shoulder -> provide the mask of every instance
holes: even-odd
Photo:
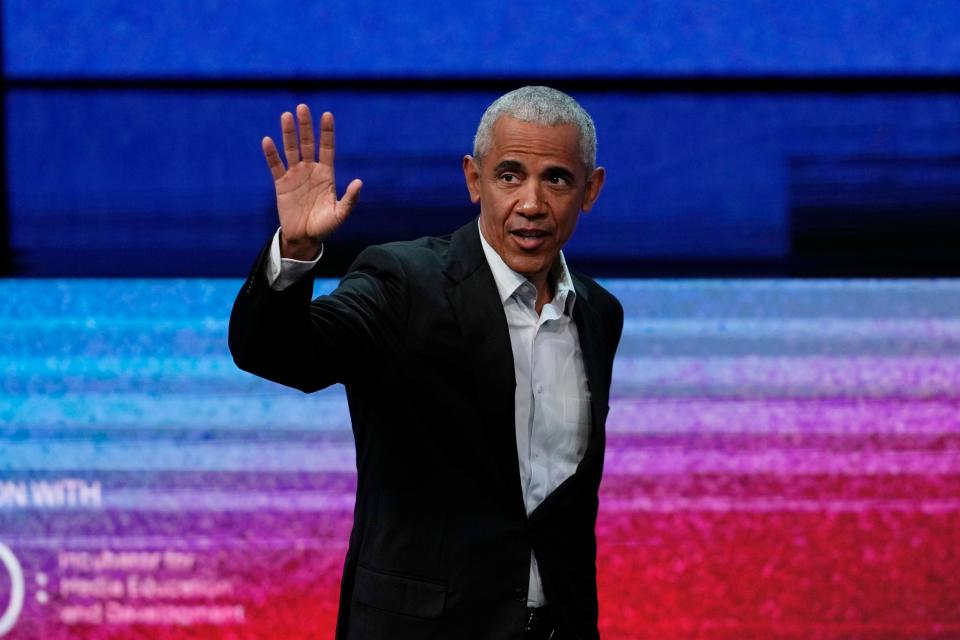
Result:
[[[373,308],[390,322],[396,335],[406,335],[410,327],[426,317],[435,317],[446,309],[448,277],[445,272],[450,239],[442,237],[424,237],[408,241],[398,241],[368,246],[357,257],[333,294],[348,298],[351,303],[356,302],[367,308]]]
[[[447,264],[450,248],[450,236],[424,237],[407,241],[399,241],[369,246],[361,252],[350,267],[349,272],[363,271],[368,272],[373,271],[394,273],[405,278],[413,279],[430,275],[439,275]]]
[[[414,240],[393,242],[369,246],[361,251],[341,280],[334,294],[361,297],[357,292],[368,292],[365,298],[378,301],[379,306],[391,308],[395,312],[401,309],[417,308],[425,301],[436,303],[443,302],[436,299],[437,292],[443,293],[446,277],[444,272],[449,244],[449,238],[437,237],[424,237]]]
[[[602,314],[620,318],[621,322],[623,317],[623,308],[619,300],[610,292],[592,278],[576,271],[570,271],[579,296],[584,298]]]

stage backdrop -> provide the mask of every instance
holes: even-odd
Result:
[[[279,113],[303,102],[338,117],[338,181],[364,178],[364,195],[351,221],[328,245],[321,270],[339,276],[361,247],[377,242],[446,233],[473,217],[459,169],[482,111],[497,94],[529,82],[569,90],[595,117],[608,180],[595,210],[583,217],[567,252],[572,264],[594,275],[960,276],[960,3],[907,0],[771,1],[648,0],[594,3],[560,1],[509,6],[340,0],[205,0],[45,2],[6,0],[2,5],[0,273],[30,277],[224,277],[230,280],[0,280],[0,639],[162,639],[301,640],[330,637],[355,485],[352,437],[342,388],[307,396],[246,376],[233,366],[225,345],[231,299],[257,250],[277,227],[272,188],[258,145],[263,135],[277,135]],[[605,639],[958,638],[960,622],[960,280],[712,280],[608,280],[627,309],[627,325],[616,366],[598,532],[601,626]]]
[[[624,302],[627,320],[615,371],[598,529],[602,637],[618,640],[677,638],[956,638],[960,630],[960,281],[615,280],[604,283]],[[343,390],[338,386],[308,397],[237,371],[226,348],[227,317],[239,280],[0,280],[0,637],[15,639],[199,638],[295,640],[331,637],[355,487],[353,440]]]
[[[259,146],[263,135],[278,136],[279,114],[301,102],[338,116],[337,172],[341,188],[356,176],[365,181],[357,213],[331,244],[321,270],[335,278],[368,243],[450,232],[474,216],[459,167],[484,108],[497,96],[524,83],[556,85],[574,95],[594,116],[608,181],[594,211],[584,218],[569,251],[580,266],[608,275],[772,274],[777,275],[960,275],[951,237],[960,234],[960,28],[960,3],[906,0],[778,1],[649,0],[584,4],[565,0],[498,8],[466,4],[336,0],[205,0],[44,2],[9,0],[3,3],[3,61],[7,219],[0,210],[0,270],[29,277],[176,276],[243,277],[253,252],[276,226],[272,187]]]

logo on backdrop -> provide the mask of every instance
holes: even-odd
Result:
[[[24,598],[24,579],[21,565],[11,549],[0,541],[0,564],[9,576],[9,600],[5,604],[0,592],[0,600],[0,637],[6,635],[14,626],[22,610]]]

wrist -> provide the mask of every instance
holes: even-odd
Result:
[[[280,239],[280,254],[282,258],[293,259],[303,261],[314,261],[318,256],[322,247],[322,241],[309,238],[304,238],[291,241],[285,239],[281,230]]]

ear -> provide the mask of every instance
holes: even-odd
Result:
[[[581,207],[582,211],[587,212],[590,210],[597,199],[605,179],[605,169],[602,167],[597,167],[588,179],[586,186],[583,203]]]
[[[471,155],[465,155],[463,159],[463,171],[466,184],[470,197],[472,203],[476,204],[480,202],[480,193],[479,189],[480,173],[480,167],[476,160]]]

